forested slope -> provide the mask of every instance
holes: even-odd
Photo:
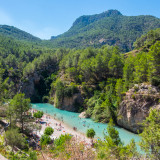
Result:
[[[99,14],[88,16],[82,16],[76,20],[73,24],[73,25],[68,31],[63,34],[56,37],[53,37],[51,43],[52,41],[51,46],[55,47],[84,48],[91,46],[96,47],[100,47],[105,44],[112,45],[118,45],[125,53],[125,51],[129,51],[133,49],[133,44],[137,38],[141,36],[142,34],[146,33],[152,29],[155,29],[160,27],[160,19],[157,18],[152,16],[126,16],[122,15],[119,11],[115,10],[110,10]]]
[[[85,156],[90,159],[150,159],[159,160],[160,156],[159,151],[160,147],[159,143],[160,135],[160,42],[160,29],[152,30],[138,38],[134,44],[135,49],[124,54],[121,49],[129,50],[133,47],[126,48],[126,45],[133,43],[133,39],[147,31],[139,28],[139,26],[127,22],[124,27],[128,27],[132,36],[128,37],[129,43],[124,43],[128,35],[120,29],[124,41],[111,43],[112,46],[105,44],[101,47],[93,44],[94,48],[90,47],[84,48],[88,46],[86,38],[86,44],[83,49],[75,49],[74,47],[80,47],[82,42],[75,36],[77,43],[73,37],[72,45],[64,41],[55,47],[64,46],[71,49],[62,48],[52,49],[52,41],[41,41],[36,38],[10,27],[6,27],[0,35],[0,121],[4,120],[3,125],[7,121],[6,125],[1,131],[0,140],[0,152],[8,158],[17,159],[37,159],[37,156],[48,155],[53,158],[65,159]],[[107,128],[103,133],[107,132],[103,140],[94,141],[94,146],[89,146],[77,141],[68,134],[62,135],[51,144],[50,134],[46,135],[47,131],[54,132],[53,128],[46,129],[40,140],[41,152],[37,151],[33,151],[39,144],[39,139],[35,139],[35,146],[30,139],[32,137],[31,133],[35,134],[35,129],[37,134],[42,125],[37,122],[37,118],[43,117],[43,112],[30,113],[31,102],[45,102],[54,104],[56,108],[79,112],[84,112],[86,117],[91,117],[94,121],[106,123],[110,121]],[[93,30],[92,26],[106,19],[113,22],[117,16],[118,25],[120,19],[127,18],[117,11],[110,11],[99,15],[89,16],[82,17],[75,22],[72,29],[75,27],[75,31],[66,33],[68,37],[72,37],[78,29],[82,36],[81,39],[85,38],[84,30],[88,34],[84,28],[89,26]],[[141,135],[142,139],[140,143],[141,149],[145,151],[146,155],[138,153],[134,140],[125,145],[121,140],[118,132],[114,126],[113,122],[122,127],[136,133],[143,131]],[[139,19],[143,24],[151,28],[159,25],[159,19],[151,16],[140,16]],[[94,129],[87,129],[87,137],[93,138],[95,134]],[[107,36],[110,32],[111,37],[115,38],[113,32],[108,31]],[[97,40],[94,33],[92,39]],[[135,18],[135,22],[138,20],[134,16],[130,20]],[[33,144],[31,149],[29,141]],[[113,25],[113,31],[115,31],[115,25]],[[116,33],[120,33],[118,27]],[[136,28],[138,32],[132,32]],[[96,36],[99,37],[99,30]],[[80,46],[76,45],[80,42]]]
[[[4,91],[1,91],[1,96],[7,98],[5,99],[12,98],[15,93],[20,89],[20,83],[23,79],[23,75],[24,69],[27,64],[31,62],[42,54],[49,54],[54,53],[54,50],[49,49],[44,47],[39,47],[33,43],[24,41],[17,40],[13,38],[11,38],[7,36],[0,35],[0,64],[1,82],[0,88]]]
[[[96,121],[108,122],[110,118],[113,118],[116,122],[117,118],[118,107],[122,100],[126,92],[136,84],[143,83],[147,83],[157,87],[157,90],[160,86],[160,70],[159,66],[160,58],[159,54],[160,52],[160,43],[159,39],[160,35],[160,30],[156,29],[149,32],[138,39],[134,44],[136,51],[130,52],[124,55],[118,47],[110,46],[106,45],[100,48],[74,49],[57,49],[55,50],[42,47],[3,36],[0,36],[0,49],[1,81],[1,98],[7,99],[12,98],[15,93],[19,91],[24,92],[27,97],[31,98],[32,102],[36,102],[49,101],[54,104],[59,108],[67,109],[68,106],[64,106],[65,102],[72,106],[71,110],[80,112],[86,110],[86,116],[91,117]],[[70,101],[76,93],[76,97],[72,104],[67,102],[70,98]]]
[[[153,96],[151,92],[152,88],[156,87],[157,92],[159,93],[160,81],[160,67],[159,69],[160,61],[160,52],[159,29],[149,32],[145,35],[140,38],[135,42],[135,46],[138,44],[142,47],[136,48],[137,52],[136,53],[132,52],[123,55],[117,47],[104,46],[99,49],[90,48],[82,50],[72,50],[66,55],[62,59],[59,64],[59,74],[57,80],[54,80],[51,86],[51,90],[50,94],[51,101],[54,100],[54,104],[59,108],[64,108],[64,99],[66,103],[66,97],[71,97],[78,92],[80,92],[83,98],[83,103],[78,104],[74,101],[77,112],[78,111],[86,110],[86,116],[91,117],[96,121],[108,122],[110,118],[114,119],[116,121],[118,117],[117,112],[119,106],[126,94],[129,89],[133,88],[135,84],[139,84],[137,90],[137,92],[140,87],[141,82],[142,83],[146,84],[146,88],[150,88],[146,93],[148,96],[148,100]],[[159,94],[158,93],[154,103],[158,104]],[[133,94],[130,100],[134,100],[134,96],[138,96]],[[147,98],[144,93],[144,105]],[[135,88],[135,93],[136,95],[136,86]]]
[[[39,42],[41,41],[40,38],[38,38],[30,34],[15,27],[6,25],[0,25],[0,35],[6,36],[12,38],[16,39],[17,40],[32,42]]]

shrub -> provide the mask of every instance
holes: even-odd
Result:
[[[44,134],[49,136],[53,134],[54,130],[52,127],[46,127],[44,133]]]
[[[35,151],[31,151],[30,153],[29,151],[29,156],[30,160],[37,160],[37,155]]]
[[[54,144],[56,147],[61,146],[62,146],[67,142],[65,141],[70,141],[72,137],[68,134],[64,134],[66,135],[62,135],[57,139],[55,139]]]
[[[47,135],[45,135],[45,134],[41,136],[40,142],[41,146],[49,144],[51,142],[51,138]]]
[[[95,134],[96,134],[93,128],[89,129],[88,129],[86,134],[88,138],[94,138]]]
[[[22,134],[19,133],[17,129],[11,129],[5,132],[5,138],[6,144],[10,145],[12,148],[12,152],[13,150],[13,149],[15,146],[21,149],[26,149],[27,147],[25,143],[26,141],[24,137],[23,138]]]
[[[43,111],[37,111],[36,114],[35,112],[33,116],[36,118],[41,118],[43,115]]]

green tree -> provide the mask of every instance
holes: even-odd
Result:
[[[113,53],[111,58],[108,64],[108,67],[110,71],[110,74],[116,77],[117,77],[117,78],[122,76],[123,67],[123,63],[122,58],[120,55],[120,53]]]
[[[44,134],[49,136],[53,134],[54,130],[52,127],[46,127],[44,133]]]
[[[107,130],[107,135],[105,135],[105,141],[98,141],[97,146],[97,159],[112,159],[125,160],[137,158],[137,159],[139,158],[139,154],[138,154],[136,146],[134,140],[131,140],[131,142],[125,146],[124,145],[121,141],[120,136],[119,138],[119,133],[114,127],[112,119],[108,125]]]
[[[30,99],[25,99],[25,95],[21,93],[17,93],[19,94],[16,94],[12,100],[11,99],[10,105],[13,106],[14,113],[16,117],[16,120],[20,122],[21,124],[21,130],[23,134],[24,128],[24,123],[27,121],[26,114],[27,116],[26,112],[31,108]]]
[[[159,41],[154,45],[152,46],[150,51],[149,54],[149,76],[151,81],[153,85],[159,86],[160,84],[160,43]]]
[[[156,110],[151,110],[151,111],[148,118],[147,117],[143,124],[144,128],[143,132],[139,135],[143,138],[142,139],[140,143],[141,149],[145,151],[145,152],[149,158],[155,160],[159,160],[160,158],[160,110],[158,110],[154,109]]]
[[[11,129],[7,131],[6,131],[5,135],[5,139],[6,143],[12,147],[12,152],[15,146],[19,148],[23,148],[25,145],[25,140],[22,135],[22,134],[19,133],[17,129]]]
[[[42,118],[43,114],[44,114],[43,111],[38,111],[36,112],[32,115],[36,118]]]
[[[67,152],[65,151],[66,147],[66,146],[71,140],[72,136],[71,136],[68,134],[62,135],[61,133],[60,137],[55,139],[54,142],[53,148],[52,152],[53,152],[55,157],[58,157],[61,153],[65,154],[65,158],[69,156],[70,155],[68,151]]]
[[[108,137],[106,134],[105,138],[109,144],[111,141],[112,144],[117,146],[122,144],[121,140],[119,136],[119,132],[114,128],[113,120],[110,120],[109,124],[108,125],[107,129]]]
[[[8,86],[8,82],[9,78],[3,79],[3,77],[5,70],[1,68],[0,67],[0,104],[4,102],[7,97],[8,99],[7,93],[8,95],[9,90]],[[0,66],[1,67],[1,63]]]
[[[120,101],[121,101],[122,96],[121,95],[123,91],[123,83],[122,79],[118,79],[115,87],[117,98],[118,103]]]
[[[135,82],[138,83],[147,82],[148,80],[148,65],[149,67],[148,58],[148,53],[143,52],[141,53],[140,53],[136,56],[134,64],[135,64],[135,65],[134,69],[135,67],[134,78]]]
[[[26,160],[37,160],[37,153],[34,151],[30,151],[29,154],[29,158]]]
[[[133,73],[134,71],[134,67],[135,57],[131,55],[129,55],[125,60],[124,66],[123,69],[123,73],[124,87],[124,91],[127,91],[129,89],[130,85],[133,81],[134,77]]]
[[[44,146],[50,143],[51,142],[51,138],[47,135],[46,136],[45,134],[41,136],[40,142],[41,146]]]
[[[14,124],[15,126],[15,116],[14,112],[15,114],[14,107],[10,102],[9,105],[7,107],[6,114],[7,112],[7,117],[9,120],[10,126],[10,130],[13,126]]]
[[[90,139],[94,138],[95,134],[96,134],[93,128],[89,129],[88,129],[86,134],[88,138],[92,138]]]
[[[56,92],[56,105],[55,103],[56,107],[60,107],[62,99],[63,99],[64,95],[64,85],[62,81],[58,79],[57,79],[55,84]]]
[[[4,90],[3,87],[3,76],[4,70],[0,68],[0,103],[2,103],[3,95]]]

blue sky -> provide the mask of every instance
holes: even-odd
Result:
[[[97,14],[108,10],[109,9],[116,9],[120,11],[124,15],[130,16],[143,15],[152,15],[160,18],[160,10],[159,8],[160,4],[160,0],[0,0],[0,24],[4,24],[11,25],[17,27],[34,35],[43,39],[48,39],[52,36],[55,36],[59,34],[63,33],[69,29],[72,25],[76,18],[82,15],[88,15]]]

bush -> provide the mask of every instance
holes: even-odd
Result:
[[[64,134],[66,135],[62,135],[57,139],[55,139],[54,144],[56,147],[64,145],[66,142],[66,141],[70,141],[72,137],[68,134]]]
[[[44,134],[49,136],[53,134],[54,130],[52,127],[46,127],[44,133]]]
[[[61,153],[62,154],[66,156],[65,157],[64,159],[69,159],[70,155],[70,152],[68,152],[68,146],[66,148],[66,144],[67,146],[71,140],[72,136],[68,135],[70,134],[64,134],[66,135],[62,135],[58,138],[54,140],[54,145],[52,151],[53,152],[55,157],[59,157]],[[72,146],[74,147],[73,143]],[[67,151],[64,150],[66,150],[67,148]],[[59,158],[62,159],[64,158]]]
[[[43,115],[43,111],[39,111],[33,114],[35,115],[32,115],[36,118],[41,118]]]
[[[47,135],[45,135],[45,134],[41,136],[40,142],[41,146],[49,144],[51,142],[51,138]]]
[[[25,139],[22,135],[22,134],[19,133],[17,129],[11,129],[5,132],[5,138],[6,144],[10,145],[12,147],[12,151],[14,147],[15,146],[21,149],[26,149],[27,151],[27,145],[25,144],[26,140]]]
[[[32,160],[37,160],[37,155],[35,151],[31,151],[30,153],[29,151],[29,159]]]
[[[89,129],[88,129],[86,134],[88,138],[94,138],[95,134],[96,134],[93,128]]]

